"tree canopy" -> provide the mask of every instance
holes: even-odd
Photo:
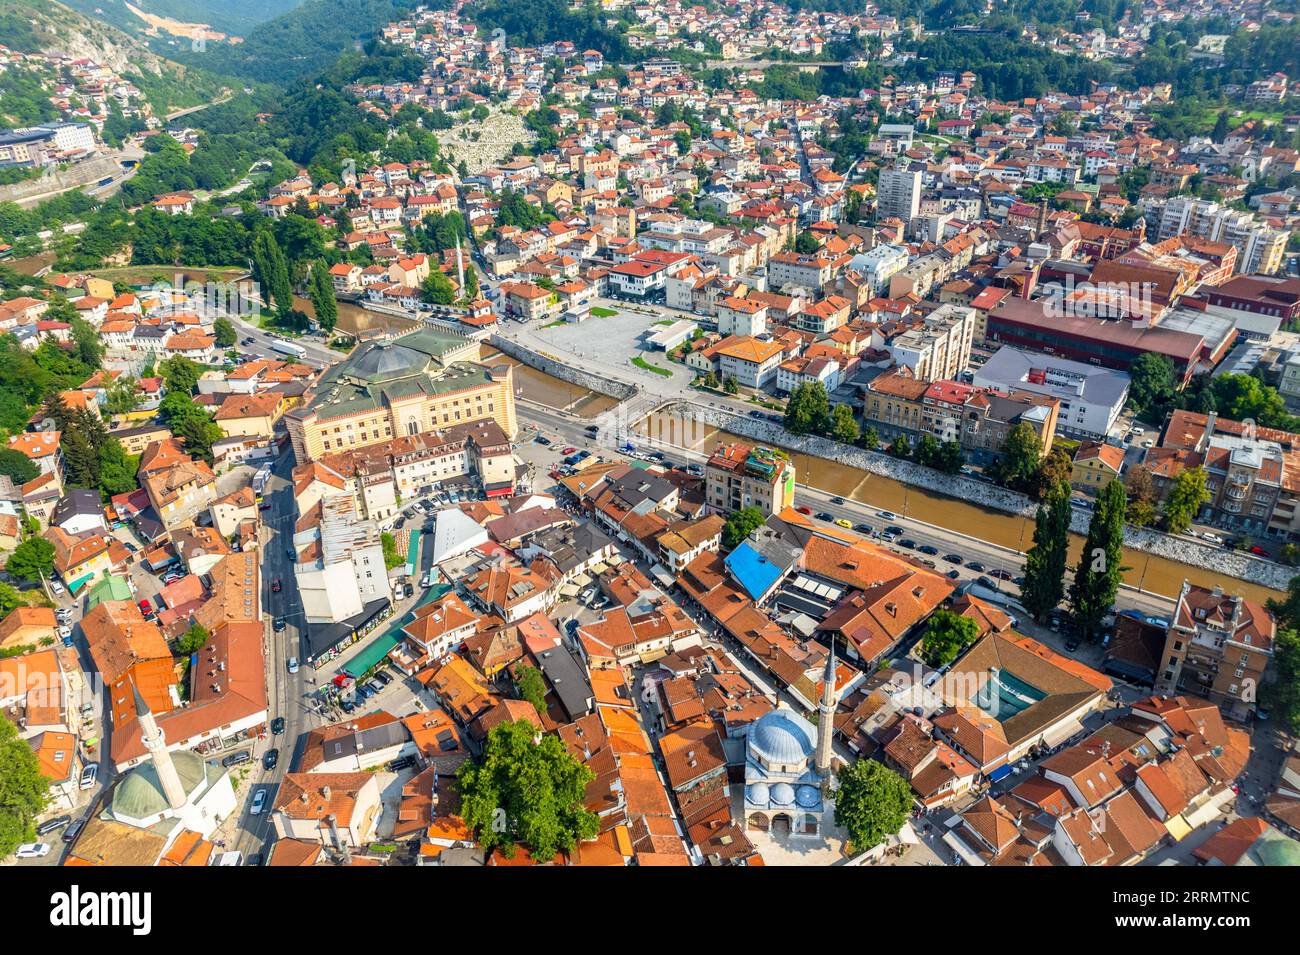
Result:
[[[835,823],[847,831],[853,851],[859,853],[872,849],[899,831],[907,820],[912,807],[912,789],[906,779],[881,763],[870,759],[860,759],[840,768],[837,773],[838,788],[835,801]]]

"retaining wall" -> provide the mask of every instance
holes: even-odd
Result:
[[[639,389],[634,385],[577,368],[559,359],[534,350],[497,334],[493,334],[489,342],[500,351],[538,370],[575,385],[623,401],[633,397]]]
[[[1038,504],[1025,495],[959,475],[950,475],[879,452],[869,451],[815,435],[795,435],[774,422],[751,418],[724,410],[680,401],[663,409],[664,413],[678,413],[723,430],[767,444],[830,460],[873,474],[990,509],[1021,516],[1033,516]],[[1126,526],[1125,547],[1220,573],[1269,588],[1285,590],[1291,577],[1300,571],[1242,553],[1145,528]],[[1072,507],[1072,530],[1086,535],[1092,511]]]

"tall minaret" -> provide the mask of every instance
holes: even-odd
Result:
[[[832,745],[834,728],[833,721],[836,709],[835,672],[835,645],[832,639],[830,652],[828,656],[823,677],[824,683],[822,696],[818,708],[818,729],[815,759],[815,767],[825,786],[830,781],[833,750]]]
[[[458,235],[456,246],[456,260],[458,275],[458,288],[463,296],[464,292],[465,276],[460,237]]]
[[[174,810],[178,810],[187,804],[187,797],[178,775],[170,753],[166,747],[163,731],[158,727],[154,716],[133,681],[132,685],[136,712],[141,728],[142,741],[150,757],[170,807]]]

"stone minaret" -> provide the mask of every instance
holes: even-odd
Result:
[[[456,259],[458,278],[458,290],[463,294],[465,282],[465,275],[460,238],[458,235],[456,247]]]
[[[835,672],[835,657],[834,642],[832,641],[824,672],[824,683],[822,696],[818,709],[818,728],[815,758],[815,768],[824,785],[828,785],[831,777],[832,759],[833,721],[836,709]]]
[[[170,754],[166,747],[163,731],[158,727],[154,716],[133,681],[133,689],[136,713],[141,727],[142,741],[150,757],[170,807],[174,810],[182,808],[187,803],[187,797]]]

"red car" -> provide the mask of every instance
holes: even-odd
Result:
[[[272,589],[271,587],[273,593],[279,593],[281,590],[281,581],[279,578],[275,578],[272,583]]]
[[[561,453],[565,455],[569,455],[575,453],[577,449],[572,446],[563,448]]]
[[[138,606],[141,612],[146,616],[150,615],[153,611],[150,601],[147,599],[142,599],[138,602]]]
[[[1261,545],[1255,545],[1249,548],[1249,553],[1259,556],[1267,556],[1267,552]]]
[[[805,505],[796,507],[796,512],[806,515],[811,515],[812,511],[810,507]]]

